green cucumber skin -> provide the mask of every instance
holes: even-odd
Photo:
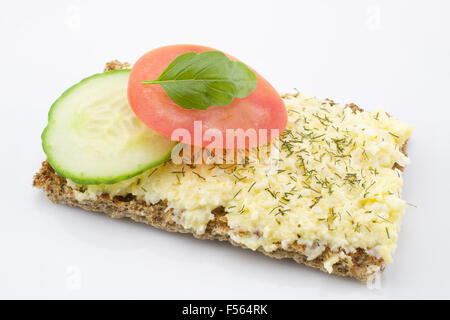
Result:
[[[62,177],[69,179],[75,183],[82,185],[87,185],[110,184],[114,184],[118,182],[132,178],[142,173],[167,161],[171,158],[171,150],[166,156],[159,161],[150,164],[142,169],[126,175],[117,176],[109,178],[84,179],[74,176],[70,175],[70,173],[59,168],[52,163],[52,159],[47,154],[47,159],[50,164],[57,174]],[[44,148],[44,152],[47,153]]]
[[[47,160],[58,175],[64,178],[66,178],[78,184],[84,185],[93,184],[113,184],[131,178],[144,172],[165,162],[171,158],[171,151],[159,160],[151,163],[140,169],[128,174],[109,177],[105,178],[106,177],[88,178],[86,179],[71,175],[69,172],[60,168],[56,163],[50,154],[50,147],[46,143],[46,135],[49,127],[53,121],[52,116],[54,111],[59,103],[73,90],[90,80],[99,76],[107,76],[116,73],[130,73],[131,69],[122,69],[120,70],[114,70],[95,74],[84,79],[64,91],[60,97],[53,103],[48,113],[48,123],[41,135],[42,146],[45,154],[47,155]]]

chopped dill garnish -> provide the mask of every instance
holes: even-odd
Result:
[[[310,207],[310,209],[311,209],[319,203],[319,202],[322,198],[322,196],[317,196],[319,197],[314,198],[313,203]]]
[[[288,208],[283,210],[279,209],[276,215],[281,214],[283,216],[285,213],[290,211],[290,209]]]
[[[354,184],[359,184],[361,180],[359,179],[356,173],[347,173],[345,177],[344,176],[344,181],[351,185],[352,186],[356,185]]]
[[[369,160],[369,158],[367,154],[365,148],[362,154],[366,160]]]
[[[172,173],[177,174],[182,174],[183,178],[185,175],[185,170],[183,165],[182,170],[178,171],[172,171]]]
[[[159,168],[155,168],[148,176],[149,179],[158,169]]]
[[[302,184],[303,182],[304,187],[313,191],[320,194],[321,192],[311,187],[310,185],[303,181]]]
[[[367,198],[365,197],[367,196],[369,192],[367,191],[377,182],[373,181],[375,182],[372,182],[372,184],[368,186],[365,190],[365,192],[363,196],[363,198]]]
[[[279,205],[271,209],[271,211],[269,211],[269,215],[270,214],[275,210],[279,208],[283,208],[281,207],[283,206]]]
[[[234,200],[237,196],[242,190],[241,188],[233,197],[231,200]]]
[[[269,188],[265,188],[265,190],[269,192],[273,198],[277,199],[276,194],[273,193]]]
[[[396,138],[399,138],[399,136],[392,133],[393,132],[388,132],[388,133]]]
[[[207,179],[205,178],[196,172],[194,171],[191,172],[200,178],[200,179],[205,180]]]
[[[381,216],[377,214],[376,214],[379,218],[387,222],[392,223],[392,222],[387,219],[386,219]]]
[[[237,180],[237,181],[241,181],[247,178],[244,176],[245,177],[241,177],[237,176],[234,172],[233,175]]]

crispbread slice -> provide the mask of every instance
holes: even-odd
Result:
[[[186,229],[175,221],[173,210],[168,208],[164,201],[153,205],[135,199],[131,194],[125,197],[116,196],[112,198],[107,194],[103,194],[95,200],[77,200],[72,187],[68,185],[66,179],[58,176],[48,162],[44,161],[40,170],[34,177],[33,186],[43,189],[46,195],[52,202],[82,208],[88,211],[101,212],[106,214],[113,218],[129,218],[135,221],[145,223],[160,229],[172,232],[191,233],[197,238],[214,240],[227,241],[236,246],[247,248],[243,245],[235,242],[228,236],[229,229],[223,208],[219,207],[213,211],[214,219],[210,221],[204,234],[198,235],[192,230]],[[363,249],[359,249],[354,253],[350,254],[333,264],[331,273],[341,276],[352,277],[363,282],[370,280],[384,269],[383,261],[368,254]],[[286,249],[280,248],[272,252],[268,252],[260,248],[258,250],[268,256],[279,259],[286,258],[293,258],[296,262],[328,272],[326,262],[332,251],[327,247],[322,254],[313,260],[308,261],[305,252],[305,246],[295,244]]]

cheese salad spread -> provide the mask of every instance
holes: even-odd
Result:
[[[395,248],[401,217],[405,211],[406,203],[401,197],[402,173],[395,165],[405,166],[410,160],[400,151],[411,135],[412,127],[389,116],[382,110],[363,112],[342,107],[329,100],[320,100],[314,97],[300,94],[283,98],[289,115],[287,128],[276,143],[279,147],[279,155],[275,166],[269,155],[241,164],[177,165],[169,161],[131,179],[108,185],[88,185],[81,188],[69,181],[69,185],[73,186],[78,200],[93,199],[105,192],[111,196],[132,194],[138,199],[151,204],[164,200],[174,212],[176,219],[183,227],[199,234],[204,233],[208,222],[215,217],[211,212],[220,206],[225,209],[231,239],[254,250],[260,247],[269,252],[276,250],[280,245],[284,248],[295,242],[306,246],[307,259],[314,259],[327,247],[336,252],[340,250],[351,252],[361,248],[388,263]]]

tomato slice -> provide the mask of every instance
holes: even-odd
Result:
[[[242,99],[236,98],[229,106],[211,106],[207,110],[185,109],[174,103],[168,96],[160,85],[144,85],[140,83],[144,80],[155,80],[178,55],[188,52],[202,52],[216,49],[195,45],[172,45],[155,49],[142,56],[133,67],[130,76],[128,86],[128,97],[130,105],[138,117],[151,128],[167,137],[180,141],[181,137],[172,137],[172,133],[177,129],[186,129],[192,140],[183,142],[201,147],[226,148],[242,147],[237,144],[239,136],[251,129],[257,133],[257,141],[245,138],[245,148],[254,147],[267,143],[282,133],[286,126],[287,114],[283,101],[274,88],[261,76],[257,72],[258,83],[256,89],[248,96]],[[211,129],[213,133],[221,133],[223,141],[204,133]],[[227,129],[238,130],[227,136]],[[227,55],[231,59],[236,59]]]

